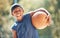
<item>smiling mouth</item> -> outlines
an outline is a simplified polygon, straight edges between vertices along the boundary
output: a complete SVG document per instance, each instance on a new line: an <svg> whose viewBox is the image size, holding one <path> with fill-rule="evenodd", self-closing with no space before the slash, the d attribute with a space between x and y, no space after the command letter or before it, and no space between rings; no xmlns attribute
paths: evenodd
<svg viewBox="0 0 60 38"><path fill-rule="evenodd" d="M23 15L18 15L15 17L21 17Z"/></svg>

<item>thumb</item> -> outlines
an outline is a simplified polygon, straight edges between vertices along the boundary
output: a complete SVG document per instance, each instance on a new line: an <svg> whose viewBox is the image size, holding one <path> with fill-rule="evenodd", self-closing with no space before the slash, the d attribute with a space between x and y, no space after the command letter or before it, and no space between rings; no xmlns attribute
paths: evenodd
<svg viewBox="0 0 60 38"><path fill-rule="evenodd" d="M47 21L48 22L46 22L48 26L49 26L49 25L51 22L51 16L48 16Z"/></svg>

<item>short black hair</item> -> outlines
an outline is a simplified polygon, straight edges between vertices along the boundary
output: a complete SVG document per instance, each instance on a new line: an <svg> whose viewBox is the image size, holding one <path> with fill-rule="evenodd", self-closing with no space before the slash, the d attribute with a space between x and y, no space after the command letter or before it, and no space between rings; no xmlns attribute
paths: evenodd
<svg viewBox="0 0 60 38"><path fill-rule="evenodd" d="M21 5L17 4L13 4L11 8L11 12L13 12L14 9L18 7L22 8L23 11L23 7Z"/></svg>

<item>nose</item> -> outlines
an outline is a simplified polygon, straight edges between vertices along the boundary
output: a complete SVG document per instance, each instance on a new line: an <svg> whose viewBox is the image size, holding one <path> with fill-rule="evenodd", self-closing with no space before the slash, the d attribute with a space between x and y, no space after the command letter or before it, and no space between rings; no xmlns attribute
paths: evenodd
<svg viewBox="0 0 60 38"><path fill-rule="evenodd" d="M18 15L20 12L17 12Z"/></svg>

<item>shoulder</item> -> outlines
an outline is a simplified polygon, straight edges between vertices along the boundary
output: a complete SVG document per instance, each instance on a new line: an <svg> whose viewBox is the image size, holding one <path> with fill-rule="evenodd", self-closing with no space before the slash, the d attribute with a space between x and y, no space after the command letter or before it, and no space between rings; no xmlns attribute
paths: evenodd
<svg viewBox="0 0 60 38"><path fill-rule="evenodd" d="M18 30L16 29L17 27L17 23L15 22L11 27L12 30Z"/></svg>
<svg viewBox="0 0 60 38"><path fill-rule="evenodd" d="M34 16L32 15L36 12L33 11L31 11L25 14L23 15L25 16L29 16L27 15Z"/></svg>
<svg viewBox="0 0 60 38"><path fill-rule="evenodd" d="M13 26L17 26L17 25L16 21L14 24L13 22L12 28Z"/></svg>
<svg viewBox="0 0 60 38"><path fill-rule="evenodd" d="M30 13L26 13L25 15L24 13L23 19L24 19L30 16Z"/></svg>

